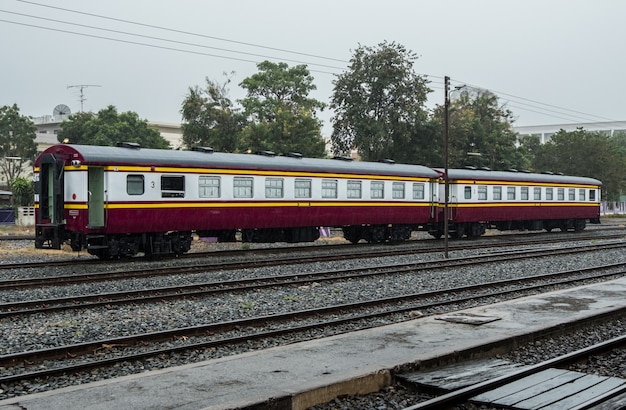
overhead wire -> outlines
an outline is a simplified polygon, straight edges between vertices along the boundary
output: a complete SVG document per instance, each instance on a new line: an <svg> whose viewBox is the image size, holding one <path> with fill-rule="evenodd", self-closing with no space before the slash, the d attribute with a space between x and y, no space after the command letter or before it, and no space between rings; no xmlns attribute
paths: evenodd
<svg viewBox="0 0 626 410"><path fill-rule="evenodd" d="M76 14L154 29L232 43L242 45L332 61L347 63L349 62L344 60L269 46L234 40L165 27L143 23L49 5L26 0L15 0L22 3L53 9ZM568 121L580 122L581 119L587 122L594 122L588 118L595 118L607 121L615 121L608 118L557 106L470 84L456 80L450 80L459 84L490 92L500 96L505 96L515 104L521 104L522 106L510 104L510 106L518 109ZM276 60L286 61L343 71L347 69L328 65L262 55L258 54L193 43L105 28L42 17L3 10L1 12L91 29L110 32L127 36L131 36L187 46L211 49L231 53ZM0 22L13 24L40 29L105 40L166 50L231 60L258 64L255 60L215 54L154 44L97 35L19 22L0 19ZM309 69L313 72L332 75L337 75L337 73L313 69ZM424 74L419 74L428 79L433 78L442 79L444 77ZM434 85L440 82L434 80ZM440 89L436 85L433 89ZM539 104L534 105L528 103Z"/></svg>
<svg viewBox="0 0 626 410"><path fill-rule="evenodd" d="M317 66L334 69L341 70L344 68L320 64L281 58L252 53L237 51L211 46L196 43L192 43L152 36L98 27L55 19L8 11L0 9L0 12L58 23L76 26L96 30L131 36L177 44L196 47L211 49L263 58L276 60L280 59L284 61L288 61L297 63ZM31 25L35 27L57 31L61 31L62 30L49 28L41 26L37 26ZM97 38L112 40L112 38L98 36ZM81 34L76 32L63 31L63 32L75 34ZM145 45L142 43L132 43L135 44L140 44ZM23 23L14 23L24 25ZM239 60L243 61L247 60Z"/></svg>

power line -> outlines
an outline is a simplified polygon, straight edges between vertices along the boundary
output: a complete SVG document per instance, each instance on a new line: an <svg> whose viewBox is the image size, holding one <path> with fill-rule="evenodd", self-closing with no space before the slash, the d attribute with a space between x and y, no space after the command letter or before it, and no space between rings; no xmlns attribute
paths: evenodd
<svg viewBox="0 0 626 410"><path fill-rule="evenodd" d="M211 49L228 52L275 60L279 60L280 58L276 57L238 51L232 50L200 44L173 40L160 37L151 36L104 28L49 18L14 12L4 10L0 10L0 12L22 16L37 19L58 23L76 26L90 29L103 31L149 39L190 46ZM320 64L287 59L280 59L282 60L303 64L312 65L339 70L343 70L343 68Z"/></svg>
<svg viewBox="0 0 626 410"><path fill-rule="evenodd" d="M200 37L254 47L295 54L310 57L346 63L347 61L338 59L322 56L294 51L250 43L201 34L175 29L142 23L106 16L58 7L25 0L16 0L21 2L41 7L45 7L88 16L136 25L151 28Z"/></svg>
<svg viewBox="0 0 626 410"><path fill-rule="evenodd" d="M76 35L100 39L112 41L121 43L137 45L154 48L199 55L220 58L257 64L258 61L244 59L200 52L196 51L180 49L170 47L151 44L138 42L107 37L91 34L83 33L60 29L34 25L30 24L11 21L0 19L0 22L2 22L46 30L59 32ZM310 70L308 71L334 75L335 73L316 70Z"/></svg>
<svg viewBox="0 0 626 410"><path fill-rule="evenodd" d="M147 24L64 8L57 7L26 0L16 0L23 3L103 19L155 29L227 42L288 53L346 63L347 61L338 59L262 45L201 34L175 29L154 25ZM503 95L520 101L512 101L518 104L540 110L544 112L517 106L512 106L519 109L569 121L573 118L580 120L593 121L570 113L583 115L590 118L595 118L610 121L615 121L608 118L552 105L498 91L472 85L455 80L451 80L465 85L491 92L498 95ZM258 63L257 61L200 52L165 46L107 37L84 33L5 20L0 20L3 22L41 29L129 44L137 45L186 53L253 63ZM185 42L109 29L35 16L1 10L0 11L23 16L93 29L112 32L119 34L133 36L195 47L208 48L226 52L235 53L257 57L275 59L279 58L256 54ZM327 65L290 60L285 60L293 62L340 70L346 69ZM309 70L313 72L334 75L337 73L317 70ZM558 111L529 104L524 101L561 110ZM425 77L443 79L439 76L420 74ZM565 119L562 115L570 117Z"/></svg>

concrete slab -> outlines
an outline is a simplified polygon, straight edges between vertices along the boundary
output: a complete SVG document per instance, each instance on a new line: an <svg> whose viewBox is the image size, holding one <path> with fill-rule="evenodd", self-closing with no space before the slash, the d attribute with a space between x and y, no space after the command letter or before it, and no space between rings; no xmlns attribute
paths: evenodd
<svg viewBox="0 0 626 410"><path fill-rule="evenodd" d="M411 363L418 363L460 354L465 351L580 319L626 308L626 278L610 282L524 298L462 311L468 315L496 317L501 319L480 326L443 321L433 317L425 317L397 324L193 364L77 386L0 401L0 410L47 410L64 409L107 410L113 408L151 409L216 410L251 406L273 398L276 408L305 409L314 404L332 399L337 394L370 393L389 383L392 369Z"/></svg>

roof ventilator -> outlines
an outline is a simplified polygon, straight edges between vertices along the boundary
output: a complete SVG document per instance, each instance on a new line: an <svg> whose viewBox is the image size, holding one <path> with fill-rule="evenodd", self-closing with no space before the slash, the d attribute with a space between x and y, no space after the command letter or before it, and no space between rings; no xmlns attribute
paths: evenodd
<svg viewBox="0 0 626 410"><path fill-rule="evenodd" d="M258 155L272 157L276 156L275 152L267 150L259 150L261 151L256 151L255 154Z"/></svg>
<svg viewBox="0 0 626 410"><path fill-rule="evenodd" d="M191 150L193 151L205 153L213 153L214 151L215 150L211 147L199 146L193 146Z"/></svg>
<svg viewBox="0 0 626 410"><path fill-rule="evenodd" d="M134 149L140 149L141 147L142 146L138 143L134 142L119 142L115 145L118 147Z"/></svg>
<svg viewBox="0 0 626 410"><path fill-rule="evenodd" d="M345 161L349 162L353 161L353 158L345 156L335 156L331 159Z"/></svg>

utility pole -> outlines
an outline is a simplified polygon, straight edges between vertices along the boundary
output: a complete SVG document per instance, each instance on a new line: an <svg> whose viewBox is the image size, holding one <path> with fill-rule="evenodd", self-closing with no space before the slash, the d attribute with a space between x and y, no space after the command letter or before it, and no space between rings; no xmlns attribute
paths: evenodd
<svg viewBox="0 0 626 410"><path fill-rule="evenodd" d="M80 112L83 112L83 104L86 99L84 96L84 88L91 87L102 87L99 85L95 85L82 84L78 85L68 85L67 88L79 88L80 92L80 99L79 99L81 106Z"/></svg>
<svg viewBox="0 0 626 410"><path fill-rule="evenodd" d="M447 260L449 247L448 241L449 229L449 180L448 176L449 166L449 143L448 139L449 135L449 107L450 103L449 94L449 86L450 78L446 75L444 78L444 91L445 95L444 104L444 216L443 214L444 222L444 256Z"/></svg>

